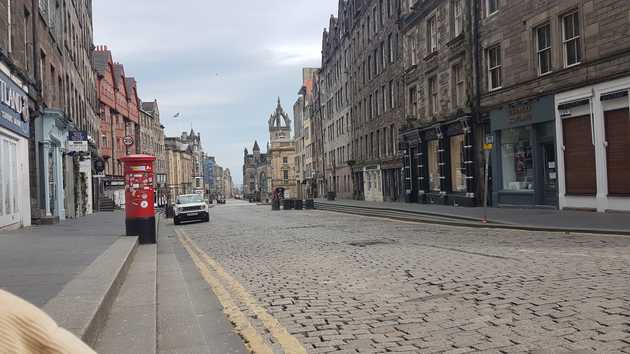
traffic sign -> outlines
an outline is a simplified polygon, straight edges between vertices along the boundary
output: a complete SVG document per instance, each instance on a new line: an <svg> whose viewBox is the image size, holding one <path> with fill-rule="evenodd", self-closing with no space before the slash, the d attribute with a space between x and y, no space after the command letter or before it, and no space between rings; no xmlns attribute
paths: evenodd
<svg viewBox="0 0 630 354"><path fill-rule="evenodd" d="M123 140L124 145L126 146L130 146L134 144L134 138L131 136L125 136Z"/></svg>

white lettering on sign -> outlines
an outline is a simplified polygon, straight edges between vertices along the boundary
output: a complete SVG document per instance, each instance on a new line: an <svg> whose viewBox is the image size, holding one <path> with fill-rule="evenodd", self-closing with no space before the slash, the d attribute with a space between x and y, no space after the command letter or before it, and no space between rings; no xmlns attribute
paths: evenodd
<svg viewBox="0 0 630 354"><path fill-rule="evenodd" d="M7 106L12 110L20 115L23 121L28 121L29 117L27 99L27 97L16 90L10 86L7 82L0 78L0 102Z"/></svg>

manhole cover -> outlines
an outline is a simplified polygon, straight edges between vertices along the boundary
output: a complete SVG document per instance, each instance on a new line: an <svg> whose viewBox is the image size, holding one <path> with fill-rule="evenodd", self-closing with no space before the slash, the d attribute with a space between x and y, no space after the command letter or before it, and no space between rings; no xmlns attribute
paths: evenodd
<svg viewBox="0 0 630 354"><path fill-rule="evenodd" d="M365 240L349 242L348 244L352 246L360 247L364 247L378 245L383 245L394 244L395 242L394 240L386 239L377 239L375 240Z"/></svg>

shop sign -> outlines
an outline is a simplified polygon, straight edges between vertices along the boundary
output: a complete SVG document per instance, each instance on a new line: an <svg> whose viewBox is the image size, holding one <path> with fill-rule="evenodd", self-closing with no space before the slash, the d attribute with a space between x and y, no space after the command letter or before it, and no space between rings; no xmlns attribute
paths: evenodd
<svg viewBox="0 0 630 354"><path fill-rule="evenodd" d="M0 126L4 127L18 134L28 137L29 133L29 120L28 97L26 93L7 76L4 72L0 71Z"/></svg>
<svg viewBox="0 0 630 354"><path fill-rule="evenodd" d="M484 140L483 149L487 151L492 150L494 142L494 136L491 134L486 134Z"/></svg>
<svg viewBox="0 0 630 354"><path fill-rule="evenodd" d="M509 108L509 116L508 118L511 124L517 124L523 122L528 122L532 120L532 116L531 112L532 108L530 102L527 102L519 104L511 105Z"/></svg>
<svg viewBox="0 0 630 354"><path fill-rule="evenodd" d="M86 131L70 131L68 134L68 144L67 146L68 152L88 152L88 135Z"/></svg>

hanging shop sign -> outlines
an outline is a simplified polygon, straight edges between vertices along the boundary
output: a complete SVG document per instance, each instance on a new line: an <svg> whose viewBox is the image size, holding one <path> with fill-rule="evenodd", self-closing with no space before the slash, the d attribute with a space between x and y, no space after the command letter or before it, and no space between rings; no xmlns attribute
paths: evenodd
<svg viewBox="0 0 630 354"><path fill-rule="evenodd" d="M28 97L25 91L20 88L10 77L0 70L0 126L20 135L27 137L29 136L29 120Z"/></svg>
<svg viewBox="0 0 630 354"><path fill-rule="evenodd" d="M134 143L134 138L131 136L126 136L123 138L123 142L125 146L132 146Z"/></svg>
<svg viewBox="0 0 630 354"><path fill-rule="evenodd" d="M88 152L88 135L86 131L70 131L68 134L68 141L67 148L68 152Z"/></svg>

